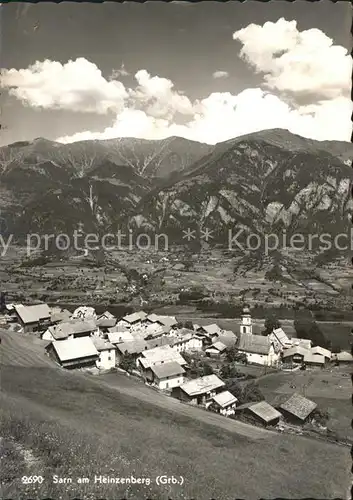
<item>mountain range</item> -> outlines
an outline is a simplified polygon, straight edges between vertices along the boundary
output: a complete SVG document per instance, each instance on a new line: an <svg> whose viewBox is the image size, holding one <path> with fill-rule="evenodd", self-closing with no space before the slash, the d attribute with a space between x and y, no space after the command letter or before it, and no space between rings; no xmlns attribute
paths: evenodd
<svg viewBox="0 0 353 500"><path fill-rule="evenodd" d="M350 190L352 172L353 144L347 142L310 140L281 129L273 129L245 135L212 146L176 137L156 141L128 138L63 144L42 138L14 143L0 148L0 207L2 219L6 221L7 229L15 234L71 232L81 222L87 232L112 232L120 228L133 228L137 231L165 232L180 240L185 229L189 227L199 232L207 228L212 231L213 241L219 241L229 228L243 228L244 234L257 233L303 232L336 234L348 230L353 206Z"/></svg>

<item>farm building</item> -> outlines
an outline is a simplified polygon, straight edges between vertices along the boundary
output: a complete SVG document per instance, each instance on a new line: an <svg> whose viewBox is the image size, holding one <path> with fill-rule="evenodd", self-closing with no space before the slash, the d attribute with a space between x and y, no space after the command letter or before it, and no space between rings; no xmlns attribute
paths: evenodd
<svg viewBox="0 0 353 500"><path fill-rule="evenodd" d="M317 404L314 402L295 392L288 400L280 405L279 408L281 412L285 417L289 421L296 424L300 423L304 423L309 417L313 411L317 408Z"/></svg>
<svg viewBox="0 0 353 500"><path fill-rule="evenodd" d="M226 352L227 347L226 345L219 341L217 341L205 349L206 354L209 355L214 356L218 356Z"/></svg>
<svg viewBox="0 0 353 500"><path fill-rule="evenodd" d="M244 404L236 408L236 414L243 414L252 420L266 426L271 425L276 425L279 421L282 416L281 413L264 400L259 402L253 402Z"/></svg>
<svg viewBox="0 0 353 500"><path fill-rule="evenodd" d="M274 347L280 349L278 350L282 350L288 348L292 346L292 342L288 337L282 328L278 328L273 330L271 334L269 335L271 343L272 341L274 346Z"/></svg>
<svg viewBox="0 0 353 500"><path fill-rule="evenodd" d="M221 334L217 337L217 341L219 341L223 343L227 347L234 347L237 342L238 338L234 333L233 331L227 330L223 330Z"/></svg>
<svg viewBox="0 0 353 500"><path fill-rule="evenodd" d="M229 416L234 414L236 406L238 399L232 394L228 391L223 391L213 396L211 406L214 411L221 414L225 416Z"/></svg>
<svg viewBox="0 0 353 500"><path fill-rule="evenodd" d="M304 359L304 363L306 368L324 368L325 366L325 356L324 356L320 354L311 354L313 353L309 351L305 354Z"/></svg>
<svg viewBox="0 0 353 500"><path fill-rule="evenodd" d="M116 324L117 321L116 318L107 318L101 317L96 320L96 324L99 329L104 333L105 333L110 329L108 328L113 328Z"/></svg>
<svg viewBox="0 0 353 500"><path fill-rule="evenodd" d="M94 345L99 353L99 357L96 363L97 368L102 369L106 369L106 370L114 368L116 364L116 349L114 345L99 337L93 335L92 340Z"/></svg>
<svg viewBox="0 0 353 500"><path fill-rule="evenodd" d="M311 349L311 354L316 355L320 355L325 357L325 361L330 361L332 356L332 354L329 350L319 346L316 346Z"/></svg>
<svg viewBox="0 0 353 500"><path fill-rule="evenodd" d="M353 362L353 358L352 354L346 351L342 351L339 353L334 353L332 356L332 361L333 361L339 364L350 364Z"/></svg>
<svg viewBox="0 0 353 500"><path fill-rule="evenodd" d="M122 319L123 321L127 323L131 326L145 321L147 317L147 313L144 312L144 311L140 311L124 316Z"/></svg>
<svg viewBox="0 0 353 500"><path fill-rule="evenodd" d="M288 363L300 365L304 362L304 358L310 351L300 346L294 346L292 347L284 350L282 354L282 360L286 363Z"/></svg>
<svg viewBox="0 0 353 500"><path fill-rule="evenodd" d="M31 305L27 306L20 304L14 306L14 311L17 318L22 327L24 332L30 332L39 331L43 329L51 324L51 314L49 306L46 304Z"/></svg>
<svg viewBox="0 0 353 500"><path fill-rule="evenodd" d="M154 365L149 368L146 373L146 380L153 384L161 390L172 389L181 385L184 383L184 377L185 371L183 367L178 363L174 361Z"/></svg>
<svg viewBox="0 0 353 500"><path fill-rule="evenodd" d="M109 311L105 311L105 312L100 315L99 314L98 320L103 319L114 319L116 320L115 316L111 313Z"/></svg>
<svg viewBox="0 0 353 500"><path fill-rule="evenodd" d="M42 337L43 340L48 340L52 341L56 340L60 340L68 338L73 338L86 337L98 332L95 321L91 320L72 319L71 321L65 322L60 323L57 325L49 327L43 334Z"/></svg>
<svg viewBox="0 0 353 500"><path fill-rule="evenodd" d="M279 360L279 354L275 352L275 349L268 336L255 335L247 333L242 333L240 336L237 347L239 353L243 353L246 354L248 362L260 365L269 366L276 366Z"/></svg>
<svg viewBox="0 0 353 500"><path fill-rule="evenodd" d="M206 406L210 404L212 399L217 393L221 392L221 388L225 387L225 383L215 375L212 374L189 381L185 383L181 386L173 390L173 396L185 402L193 404L206 405Z"/></svg>
<svg viewBox="0 0 353 500"><path fill-rule="evenodd" d="M63 367L69 369L90 366L95 366L96 361L99 359L99 354L91 338L87 337L81 337L83 338L70 339L55 341L49 344L46 349L50 356Z"/></svg>
<svg viewBox="0 0 353 500"><path fill-rule="evenodd" d="M310 349L312 348L312 342L310 339L292 338L292 346L299 346L309 350Z"/></svg>

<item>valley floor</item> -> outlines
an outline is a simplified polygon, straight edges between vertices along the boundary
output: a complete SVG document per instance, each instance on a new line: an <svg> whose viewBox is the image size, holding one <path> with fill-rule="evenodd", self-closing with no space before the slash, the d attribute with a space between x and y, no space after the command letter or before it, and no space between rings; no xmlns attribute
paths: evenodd
<svg viewBox="0 0 353 500"><path fill-rule="evenodd" d="M236 498L348 498L349 472L351 461L348 448L300 436L282 435L223 418L175 401L123 375L113 374L98 377L68 372L54 366L43 353L42 342L29 336L3 332L0 346L1 364L1 403L0 418L2 489L1 498L40 498L44 496L93 499L97 497L109 499L124 498L138 500L149 497L154 499L219 498L226 500ZM125 486L113 485L75 484L76 477L93 477L95 475L149 477L152 481L150 486L142 485ZM157 486L154 480L160 473L184 477L184 484ZM44 476L43 484L23 485L20 477L31 474ZM74 483L62 485L53 484L52 478L54 474L73 477Z"/></svg>

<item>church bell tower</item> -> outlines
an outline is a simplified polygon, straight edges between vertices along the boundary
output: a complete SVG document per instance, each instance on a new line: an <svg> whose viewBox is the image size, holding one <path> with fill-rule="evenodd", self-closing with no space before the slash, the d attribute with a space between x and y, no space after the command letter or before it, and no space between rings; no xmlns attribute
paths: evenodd
<svg viewBox="0 0 353 500"><path fill-rule="evenodd" d="M251 317L250 310L248 307L244 307L243 312L241 316L240 330L240 334L252 334L252 321Z"/></svg>

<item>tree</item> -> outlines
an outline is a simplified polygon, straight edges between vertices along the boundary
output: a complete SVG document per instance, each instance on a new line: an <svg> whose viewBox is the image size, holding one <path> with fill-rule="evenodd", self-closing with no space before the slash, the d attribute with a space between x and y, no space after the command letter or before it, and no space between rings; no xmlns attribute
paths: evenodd
<svg viewBox="0 0 353 500"><path fill-rule="evenodd" d="M243 389L242 394L242 404L246 403L251 402L263 401L265 399L259 387L256 382L252 381L247 384Z"/></svg>
<svg viewBox="0 0 353 500"><path fill-rule="evenodd" d="M119 364L120 368L128 372L130 372L135 369L136 369L136 365L135 358L130 354L126 351L125 352L123 355Z"/></svg>
<svg viewBox="0 0 353 500"><path fill-rule="evenodd" d="M223 364L220 371L220 375L222 379L233 379L238 377L241 376L241 372L231 364Z"/></svg>
<svg viewBox="0 0 353 500"><path fill-rule="evenodd" d="M245 353L239 353L238 349L234 346L232 346L227 348L226 353L226 359L229 363L236 362L247 363L247 357Z"/></svg>
<svg viewBox="0 0 353 500"><path fill-rule="evenodd" d="M272 315L268 316L267 316L265 320L265 328L262 332L262 336L266 336L272 333L273 330L281 327L281 323L280 322L277 318Z"/></svg>
<svg viewBox="0 0 353 500"><path fill-rule="evenodd" d="M315 321L312 319L305 319L299 318L301 319L295 319L294 325L298 338L306 339L310 339L314 346L329 347L329 344L325 338L322 332Z"/></svg>

